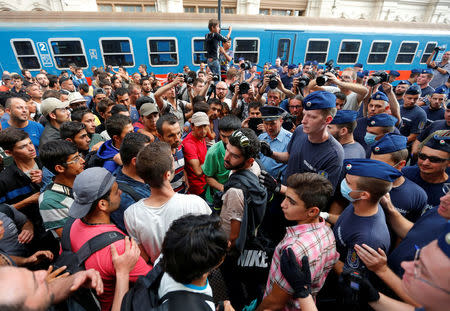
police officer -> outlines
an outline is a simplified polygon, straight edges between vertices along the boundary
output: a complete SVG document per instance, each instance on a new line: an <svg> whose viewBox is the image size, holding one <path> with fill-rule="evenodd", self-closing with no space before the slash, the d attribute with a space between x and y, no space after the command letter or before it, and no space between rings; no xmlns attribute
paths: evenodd
<svg viewBox="0 0 450 311"><path fill-rule="evenodd" d="M427 195L423 189L407 178L400 176L393 183L392 189L389 193L393 204L400 214L411 222L415 222L420 216L427 203ZM408 156L408 152L406 143L407 141L406 137L397 134L389 133L384 136L372 146L372 152L371 159L382 161L390 165L400 171L404 167L405 167Z"/></svg>
<svg viewBox="0 0 450 311"><path fill-rule="evenodd" d="M328 126L328 130L331 135L341 144L344 150L344 159L357 158L366 158L366 153L363 147L357 142L356 143L353 136L353 132L356 126L357 111L351 110L338 110L336 115Z"/></svg>
<svg viewBox="0 0 450 311"><path fill-rule="evenodd" d="M375 142L379 140L388 133L392 133L396 131L395 125L397 122L396 118L386 113L381 113L368 118L366 133L364 137L364 140L366 144L366 157L370 158L371 151L371 147Z"/></svg>
<svg viewBox="0 0 450 311"><path fill-rule="evenodd" d="M434 92L430 97L428 105L424 105L420 107L426 112L427 117L427 121L426 126L428 126L435 121L444 119L445 110L443 106L446 99L445 91L443 88L439 88L434 91Z"/></svg>
<svg viewBox="0 0 450 311"><path fill-rule="evenodd" d="M400 107L400 111L402 119L402 125L400 131L400 133L408 138L408 145L412 144L423 129L426 123L426 119L427 119L425 111L416 105L419 98L420 92L420 87L417 85L411 85L405 93L404 98L404 104Z"/></svg>

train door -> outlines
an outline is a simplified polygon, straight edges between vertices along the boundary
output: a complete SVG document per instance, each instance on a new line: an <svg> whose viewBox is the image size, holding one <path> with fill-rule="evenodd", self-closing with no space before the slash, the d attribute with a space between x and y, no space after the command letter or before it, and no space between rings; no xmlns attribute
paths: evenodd
<svg viewBox="0 0 450 311"><path fill-rule="evenodd" d="M272 36L272 53L271 62L274 63L275 59L279 57L281 59L281 63L293 63L294 55L296 40L297 35L292 33L286 32L274 32Z"/></svg>

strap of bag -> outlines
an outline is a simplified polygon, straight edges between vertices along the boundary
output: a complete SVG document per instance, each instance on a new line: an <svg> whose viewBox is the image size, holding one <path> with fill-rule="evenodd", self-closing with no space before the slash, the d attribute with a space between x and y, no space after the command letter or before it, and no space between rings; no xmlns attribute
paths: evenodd
<svg viewBox="0 0 450 311"><path fill-rule="evenodd" d="M115 242L125 238L125 235L117 231L109 231L100 234L94 237L89 240L84 244L82 246L76 253L80 264L82 264L93 254L98 251Z"/></svg>
<svg viewBox="0 0 450 311"><path fill-rule="evenodd" d="M118 184L118 188L124 192L130 195L133 199L136 202L142 199L143 197L135 191L132 187L127 184L123 182L117 182Z"/></svg>
<svg viewBox="0 0 450 311"><path fill-rule="evenodd" d="M203 300L214 302L213 297L209 295L205 294L182 290L177 290L179 291L173 291L166 294L162 297L159 299L160 303L162 303L172 297L186 297L186 295L191 295L200 299Z"/></svg>
<svg viewBox="0 0 450 311"><path fill-rule="evenodd" d="M76 219L71 217L69 217L64 225L61 240L61 246L63 251L71 251L70 233L72 225Z"/></svg>

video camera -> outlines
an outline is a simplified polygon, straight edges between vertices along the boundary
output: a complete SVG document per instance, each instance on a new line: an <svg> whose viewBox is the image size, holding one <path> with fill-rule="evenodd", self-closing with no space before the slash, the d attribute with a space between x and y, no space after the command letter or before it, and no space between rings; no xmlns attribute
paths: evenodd
<svg viewBox="0 0 450 311"><path fill-rule="evenodd" d="M253 66L251 62L249 61L244 61L241 65L240 63L240 68L243 70L248 70L252 68Z"/></svg>
<svg viewBox="0 0 450 311"><path fill-rule="evenodd" d="M446 49L443 47L436 46L434 49L434 51L439 52L439 51L443 51Z"/></svg>
<svg viewBox="0 0 450 311"><path fill-rule="evenodd" d="M367 85L372 87L380 83L389 81L389 75L387 72L383 71L379 71L374 73L373 73L369 79L367 81Z"/></svg>
<svg viewBox="0 0 450 311"><path fill-rule="evenodd" d="M334 65L334 60L330 60L325 63L326 68L325 69L325 73L329 72L336 76L338 75L338 72L335 70ZM323 86L328 80L328 76L324 75L323 75L316 78L316 84L319 86Z"/></svg>

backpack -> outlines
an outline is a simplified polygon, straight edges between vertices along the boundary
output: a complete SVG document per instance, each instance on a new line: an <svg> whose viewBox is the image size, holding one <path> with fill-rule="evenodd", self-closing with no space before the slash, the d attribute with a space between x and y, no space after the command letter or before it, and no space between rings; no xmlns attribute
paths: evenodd
<svg viewBox="0 0 450 311"><path fill-rule="evenodd" d="M194 311L211 311L210 307L205 302L205 300L213 302L213 298L208 295L200 293L195 293L188 291L176 291L170 292L160 298L158 296L158 291L164 271L160 263L159 263L145 276L140 276L134 286L126 294L123 298L121 307L121 311L183 311L187 310Z"/></svg>
<svg viewBox="0 0 450 311"><path fill-rule="evenodd" d="M89 151L91 152L87 153L84 160L85 160L85 169L95 167L103 167L104 163L107 161L112 161L113 159L113 157L105 159L102 158L98 156L97 151Z"/></svg>
<svg viewBox="0 0 450 311"><path fill-rule="evenodd" d="M79 271L85 270L85 262L91 255L117 241L125 238L125 235L116 231L110 231L102 233L92 238L82 245L80 249L76 252L73 252L70 241L70 233L72 225L76 219L69 217L64 226L61 240L62 252L55 262L54 265L55 270L62 266L67 266L67 272L73 274ZM55 308L57 310L82 311L82 310L91 311L100 310L100 304L95 294L92 290L84 288L80 288L64 303Z"/></svg>
<svg viewBox="0 0 450 311"><path fill-rule="evenodd" d="M137 202L143 198L143 196L138 193L129 185L123 182L117 181L118 187L121 191L126 193L132 197L135 202Z"/></svg>

